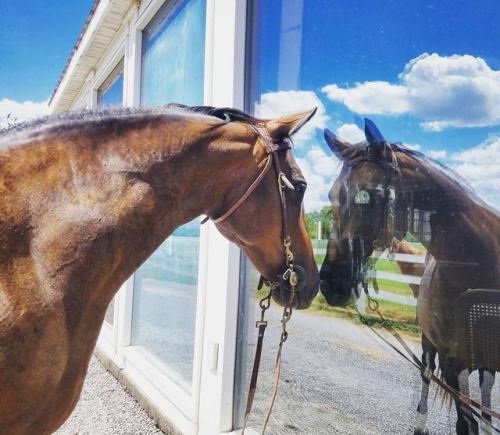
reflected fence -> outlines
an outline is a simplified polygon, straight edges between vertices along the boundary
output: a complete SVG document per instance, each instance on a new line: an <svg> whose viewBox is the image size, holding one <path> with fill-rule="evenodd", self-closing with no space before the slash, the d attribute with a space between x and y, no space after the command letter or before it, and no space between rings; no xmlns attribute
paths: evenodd
<svg viewBox="0 0 500 435"><path fill-rule="evenodd" d="M377 278L379 289L375 296L379 299L400 304L405 306L416 307L417 301L409 285L420 285L421 279L419 275L406 274L401 272L399 264L404 263L411 265L424 265L426 260L426 255L419 255L400 253L390 253L386 250L382 252L373 253L372 257L377 259L375 271L371 273L370 277ZM317 265L320 267L326 254L327 239L312 239L312 242ZM370 291L375 293L374 287L369 287ZM421 248L422 245L416 243L415 246Z"/></svg>

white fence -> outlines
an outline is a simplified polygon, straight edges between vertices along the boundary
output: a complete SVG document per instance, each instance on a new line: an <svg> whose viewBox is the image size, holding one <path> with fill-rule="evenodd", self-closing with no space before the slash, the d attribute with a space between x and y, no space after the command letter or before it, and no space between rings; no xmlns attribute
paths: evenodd
<svg viewBox="0 0 500 435"><path fill-rule="evenodd" d="M386 250L381 253L376 251L371 257L393 261L407 263L414 263L425 264L425 255L418 255L395 253L388 254L390 253ZM382 271L375 271L371 276L379 279L408 284L420 285L421 280L420 276L411 275ZM402 304L412 306L416 306L416 298L409 296L399 295L385 290L381 287L377 296L377 298ZM314 239L312 241L315 255L326 255L326 246L327 240L322 240Z"/></svg>

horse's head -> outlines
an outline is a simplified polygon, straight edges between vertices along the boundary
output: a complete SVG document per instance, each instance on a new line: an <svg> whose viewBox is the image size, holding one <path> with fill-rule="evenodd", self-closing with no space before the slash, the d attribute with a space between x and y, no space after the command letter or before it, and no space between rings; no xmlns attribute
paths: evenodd
<svg viewBox="0 0 500 435"><path fill-rule="evenodd" d="M303 198L307 185L294 157L290 137L298 131L314 114L315 110L308 112L265 121L242 120L227 126L234 130L226 135L235 137L250 144L252 161L249 167L258 162L258 172L252 175L253 182L249 180L242 182L237 196L228 201L223 209L219 210L214 220L221 233L239 245L262 275L265 280L272 284L274 299L280 304L285 305L292 299L292 307L307 308L318 291L319 277L311 243L305 224L303 208ZM294 279L299 280L294 286Z"/></svg>
<svg viewBox="0 0 500 435"><path fill-rule="evenodd" d="M407 219L404 198L401 188L401 175L395 150L397 145L387 143L373 122L365 118L365 131L366 141L353 145L339 139L330 130L325 130L325 139L332 152L344 163L340 175L335 181L329 194L332 205L334 224L325 259L320 272L321 289L328 302L333 305L345 305L352 296L359 296L359 285L365 282L366 261L375 249L383 249L389 246L394 236L400 239L406 234Z"/></svg>

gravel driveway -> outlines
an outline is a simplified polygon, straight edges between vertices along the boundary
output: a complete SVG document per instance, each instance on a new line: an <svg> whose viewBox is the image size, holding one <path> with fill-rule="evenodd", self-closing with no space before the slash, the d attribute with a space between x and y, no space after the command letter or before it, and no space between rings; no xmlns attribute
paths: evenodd
<svg viewBox="0 0 500 435"><path fill-rule="evenodd" d="M416 410L420 395L421 382L419 373L384 344L367 328L345 320L295 311L289 324L289 338L283 349L282 376L268 434L412 434L415 426ZM272 321L268 329L262 363L263 371L260 376L254 409L250 420L251 426L257 429L261 427L271 390L276 348L281 330L279 322L281 310L271 309L269 317ZM429 410L428 427L432 434L454 434L456 414L453 406L441 405L440 398L434 399L436 390L432 389L429 395ZM473 396L479 400L478 377L476 371L469 377ZM493 397L493 408L497 409L500 402L499 389L496 384ZM421 354L419 341L411 339L409 343L417 355Z"/></svg>
<svg viewBox="0 0 500 435"><path fill-rule="evenodd" d="M412 367L395 355L366 328L340 319L295 311L289 324L290 335L283 352L282 377L274 410L267 434L412 434L420 389L420 376ZM57 434L90 434L94 435L129 434L158 434L162 433L139 405L93 357L81 398L73 414ZM266 337L258 389L249 425L256 429L260 428L271 389L276 348L279 339L281 311L272 307L269 314L270 322ZM430 390L430 404L429 427L432 434L455 434L455 407L441 406L439 400L433 401L434 390ZM471 376L472 394L478 399L477 372ZM498 385L494 388L493 407L497 409L500 402ZM419 341L409 342L415 351L420 354ZM253 345L248 358L253 359Z"/></svg>
<svg viewBox="0 0 500 435"><path fill-rule="evenodd" d="M90 364L88 373L80 399L73 413L66 422L55 434L60 435L113 435L117 434L124 435L146 435L163 433L148 416L142 407L124 389L112 375L106 371L99 361L94 356Z"/></svg>

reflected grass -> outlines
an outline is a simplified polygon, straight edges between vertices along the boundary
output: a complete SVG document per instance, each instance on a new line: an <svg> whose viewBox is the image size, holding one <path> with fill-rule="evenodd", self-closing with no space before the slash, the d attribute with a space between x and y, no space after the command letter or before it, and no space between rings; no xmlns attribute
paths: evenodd
<svg viewBox="0 0 500 435"><path fill-rule="evenodd" d="M416 323L416 312L415 307L408 306L389 301L379 300L379 310L390 325L397 330L413 336L420 336L421 332L420 328ZM314 300L309 310L317 314L342 318L350 320L357 324L362 324L355 310L351 307L335 307L328 305L323 295L319 293ZM371 326L378 327L382 327L382 321L375 313L371 314L368 309L365 318Z"/></svg>
<svg viewBox="0 0 500 435"><path fill-rule="evenodd" d="M390 280L382 279L377 279L378 284L380 289L384 291L398 295L404 296L413 297L413 293L409 285L405 283ZM394 261L383 259L378 259L375 264L377 271L394 273L399 274L401 273L398 263ZM320 268L323 261L324 261L325 255L320 254L316 254L315 259L316 263Z"/></svg>

